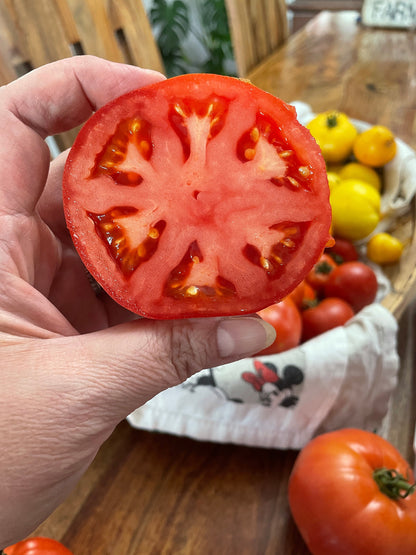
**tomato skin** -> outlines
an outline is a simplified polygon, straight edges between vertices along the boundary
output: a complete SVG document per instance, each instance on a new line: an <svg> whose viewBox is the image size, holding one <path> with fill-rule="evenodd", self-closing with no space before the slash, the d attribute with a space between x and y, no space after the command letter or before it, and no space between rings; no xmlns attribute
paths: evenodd
<svg viewBox="0 0 416 555"><path fill-rule="evenodd" d="M376 274L369 266L359 261L353 261L339 265L331 274L325 285L325 296L338 297L349 303L353 308L356 313L374 301L377 295L378 285Z"/></svg>
<svg viewBox="0 0 416 555"><path fill-rule="evenodd" d="M324 299L315 306L308 308L301 313L302 317L302 341L306 341L334 328L345 324L348 320L354 316L354 312L351 306L343 299L329 297Z"/></svg>
<svg viewBox="0 0 416 555"><path fill-rule="evenodd" d="M33 537L24 540L5 548L3 551L5 555L72 555L74 554L61 543L53 539L45 537Z"/></svg>
<svg viewBox="0 0 416 555"><path fill-rule="evenodd" d="M416 494L412 493L404 499L395 500L382 493L373 477L374 470L381 468L394 469L410 482L414 483L413 473L409 465L391 444L376 434L356 429L343 429L318 436L306 445L298 456L289 480L289 505L296 524L312 555L397 555L414 555L416 551Z"/></svg>
<svg viewBox="0 0 416 555"><path fill-rule="evenodd" d="M337 264L332 257L325 253L324 252L319 259L312 269L305 278L309 285L319 293L323 291L326 284L332 271L337 267Z"/></svg>
<svg viewBox="0 0 416 555"><path fill-rule="evenodd" d="M312 267L328 241L331 215L325 164L320 151L307 129L299 123L294 108L249 83L230 77L206 74L189 74L176 77L132 91L101 108L83 126L68 156L63 179L63 193L65 217L74 245L87 269L110 296L128 310L150 318L185 318L252 313L284 298Z"/></svg>
<svg viewBox="0 0 416 555"><path fill-rule="evenodd" d="M355 246L350 240L343 238L339 237L335 237L335 242L333 246L325 249L325 253L330 255L338 265L342 263L354 261L358 260L358 254L357 250Z"/></svg>
<svg viewBox="0 0 416 555"><path fill-rule="evenodd" d="M261 318L271 324L276 329L276 339L270 346L255 355L257 356L274 354L282 352L298 346L300 342L302 329L302 320L298 309L294 302L288 297L282 301L274 304L257 313Z"/></svg>

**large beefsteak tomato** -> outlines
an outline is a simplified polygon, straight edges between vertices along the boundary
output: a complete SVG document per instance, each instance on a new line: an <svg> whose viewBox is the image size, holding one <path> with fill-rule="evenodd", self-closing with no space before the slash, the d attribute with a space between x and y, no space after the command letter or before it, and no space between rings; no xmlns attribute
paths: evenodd
<svg viewBox="0 0 416 555"><path fill-rule="evenodd" d="M328 241L331 215L325 165L320 151L308 130L297 121L295 109L249 83L235 78L205 74L195 74L176 77L131 92L111 102L93 115L80 132L68 157L63 180L63 194L66 219L75 246L90 273L117 302L132 311L154 319L253 313L285 297L310 271Z"/></svg>
<svg viewBox="0 0 416 555"><path fill-rule="evenodd" d="M376 434L357 429L345 429L319 435L306 445L297 458L289 482L289 502L292 514L301 534L313 555L414 555L416 551L416 497L413 472L408 464L391 444Z"/></svg>

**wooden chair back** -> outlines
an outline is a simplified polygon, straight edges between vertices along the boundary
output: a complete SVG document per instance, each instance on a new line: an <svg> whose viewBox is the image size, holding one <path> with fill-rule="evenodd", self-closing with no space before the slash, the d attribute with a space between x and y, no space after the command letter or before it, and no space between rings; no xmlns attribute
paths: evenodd
<svg viewBox="0 0 416 555"><path fill-rule="evenodd" d="M286 0L225 0L237 71L240 77L246 77L251 70L276 49L286 41L289 33L287 15Z"/></svg>
<svg viewBox="0 0 416 555"><path fill-rule="evenodd" d="M1 0L0 5L0 85L3 85L30 70L50 62L77 54L91 54L113 61L127 63L164 72L164 66L144 7L141 0ZM61 149L71 146L75 132L60 136L57 140Z"/></svg>

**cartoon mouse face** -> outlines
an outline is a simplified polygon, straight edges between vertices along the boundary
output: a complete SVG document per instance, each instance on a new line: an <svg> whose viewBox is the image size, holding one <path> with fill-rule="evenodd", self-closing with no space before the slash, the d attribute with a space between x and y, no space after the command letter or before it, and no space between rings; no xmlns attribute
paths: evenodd
<svg viewBox="0 0 416 555"><path fill-rule="evenodd" d="M254 371L245 371L239 374L235 374L235 368L230 365L228 367L212 368L193 379L187 381L183 386L193 393L199 385L207 387L223 400L241 403L259 403L266 407L280 406L288 408L295 406L298 401L298 396L295 390L304 380L303 371L297 366L293 364L285 364L280 374L275 364L254 359L253 361ZM232 372L232 380L226 372Z"/></svg>

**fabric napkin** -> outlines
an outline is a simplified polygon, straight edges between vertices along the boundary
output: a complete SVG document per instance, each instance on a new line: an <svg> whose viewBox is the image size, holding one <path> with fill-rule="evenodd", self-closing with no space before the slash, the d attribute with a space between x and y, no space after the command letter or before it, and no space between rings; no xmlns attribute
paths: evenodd
<svg viewBox="0 0 416 555"><path fill-rule="evenodd" d="M283 449L302 447L316 434L342 427L351 426L372 430L378 427L387 411L389 398L397 382L398 358L396 346L397 334L397 321L380 303L373 303L361 311L344 326L336 328L294 349L276 355L247 358L237 362L201 371L180 385L166 390L129 415L128 421L133 427L191 437L195 439Z"/></svg>

